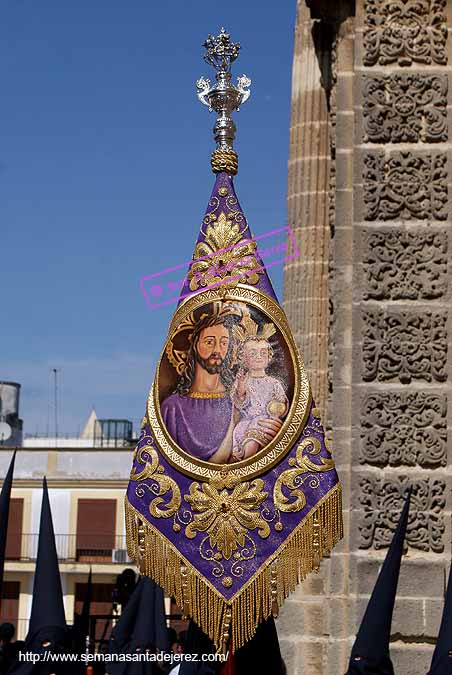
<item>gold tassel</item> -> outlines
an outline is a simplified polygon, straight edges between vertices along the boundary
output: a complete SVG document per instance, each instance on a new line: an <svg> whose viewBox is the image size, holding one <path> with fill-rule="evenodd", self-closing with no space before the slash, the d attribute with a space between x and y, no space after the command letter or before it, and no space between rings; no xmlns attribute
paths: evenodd
<svg viewBox="0 0 452 675"><path fill-rule="evenodd" d="M228 602L183 557L164 536L160 533L126 500L126 529L128 554L138 565L142 573L153 578L182 609L184 616L191 617L211 639L220 653L229 648L233 653L252 638L260 622L271 615L276 616L284 601L301 581L312 571L318 571L321 559L339 542L343 535L341 485L332 489L299 525L238 595Z"/></svg>

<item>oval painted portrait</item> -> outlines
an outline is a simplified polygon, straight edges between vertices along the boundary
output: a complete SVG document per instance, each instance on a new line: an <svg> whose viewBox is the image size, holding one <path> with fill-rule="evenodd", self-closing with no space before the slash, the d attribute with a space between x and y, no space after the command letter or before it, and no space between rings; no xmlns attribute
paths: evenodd
<svg viewBox="0 0 452 675"><path fill-rule="evenodd" d="M296 377L294 346L277 319L282 312L278 306L278 317L273 316L254 304L232 298L204 303L182 316L174 318L158 369L154 401L158 411L158 418L171 445L192 457L196 464L226 465L249 464L264 453L280 437L293 406Z"/></svg>

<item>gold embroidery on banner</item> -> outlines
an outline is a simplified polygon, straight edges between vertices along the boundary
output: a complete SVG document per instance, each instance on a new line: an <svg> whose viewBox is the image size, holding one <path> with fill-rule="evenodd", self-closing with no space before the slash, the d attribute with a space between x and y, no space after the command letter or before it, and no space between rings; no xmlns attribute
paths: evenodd
<svg viewBox="0 0 452 675"><path fill-rule="evenodd" d="M231 489L235 487L241 481L241 477L236 475L231 474L225 467L225 470L220 471L217 475L215 475L210 479L209 483L214 487L218 489L227 488Z"/></svg>
<svg viewBox="0 0 452 675"><path fill-rule="evenodd" d="M233 287L238 285L239 281L253 285L258 283L260 275L263 271L255 256L257 246L255 241L248 239L241 241L244 232L236 218L237 213L233 210L228 216L222 211L218 217L212 213L205 216L210 221L204 233L206 241L197 243L193 257L193 261L187 276L190 283L190 289L195 292L199 288L219 284ZM232 280L225 281L231 276Z"/></svg>
<svg viewBox="0 0 452 675"><path fill-rule="evenodd" d="M187 394L188 398L205 399L212 399L225 398L227 395L225 391L221 392L192 392L192 391Z"/></svg>
<svg viewBox="0 0 452 675"><path fill-rule="evenodd" d="M318 476L309 475L313 473L315 474L333 469L335 465L333 459L328 459L320 458L321 464L317 464L313 462L305 455L303 455L303 450L312 446L312 450L306 453L312 456L319 455L321 448L321 444L318 438L312 437L306 437L299 444L296 451L296 456L289 459L289 464L295 466L295 468L287 469L279 475L275 483L273 493L274 504L279 510L287 513L299 511L307 505L306 496L301 488L304 482L303 474L308 474L309 479L309 486L312 488L318 487ZM292 501L283 493L283 488L290 490L290 495Z"/></svg>
<svg viewBox="0 0 452 675"><path fill-rule="evenodd" d="M252 483L246 482L237 485L230 495L225 489L220 492L211 484L203 483L201 487L198 482L193 482L189 487L190 494L183 497L190 504L194 512L192 521L185 527L185 534L189 539L193 539L197 532L207 532L211 548L216 549L228 561L236 549L245 546L246 531L258 529L258 535L262 538L267 538L270 533L270 528L267 522L262 518L259 508L269 494L262 490L264 483L261 479L256 479Z"/></svg>
<svg viewBox="0 0 452 675"><path fill-rule="evenodd" d="M343 536L341 498L341 488L339 483L328 492L291 532L278 548L255 572L243 587L228 599L198 570L192 566L179 550L132 506L126 496L126 526L128 554L137 564L142 574L152 577L200 627L212 640L218 649L225 649L229 637L228 647L233 653L254 636L258 623L279 611L285 599L306 576L315 569L319 558L323 558ZM220 576L220 583L227 589L230 577Z"/></svg>
<svg viewBox="0 0 452 675"><path fill-rule="evenodd" d="M136 495L140 497L144 496L146 489L156 496L149 505L149 510L152 516L156 518L165 518L172 517L177 511L181 504L181 495L180 490L175 480L164 474L164 468L160 465L157 452L151 444L149 439L147 444L140 448L137 454L137 461L145 466L142 471L136 472L133 468L130 477L132 481L139 481L150 480L151 484L142 483L135 488ZM172 498L166 501L165 497L170 492ZM159 507L163 505L163 509Z"/></svg>

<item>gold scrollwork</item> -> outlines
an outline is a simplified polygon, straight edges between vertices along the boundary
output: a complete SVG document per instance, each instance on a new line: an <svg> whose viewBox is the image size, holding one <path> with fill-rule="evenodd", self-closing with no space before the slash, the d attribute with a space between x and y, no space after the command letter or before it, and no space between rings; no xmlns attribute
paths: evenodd
<svg viewBox="0 0 452 675"><path fill-rule="evenodd" d="M190 494L184 495L184 499L190 504L194 513L193 520L185 527L185 534L190 540L196 536L196 532L207 532L211 549L216 548L224 559L229 560L236 549L245 546L248 531L257 529L260 537L264 539L270 535L270 525L263 519L259 510L261 505L269 495L263 491L264 482L261 478L250 482L246 481L236 486L230 494L226 489L220 491L211 484L205 483L201 485L196 482L191 483L189 490Z"/></svg>
<svg viewBox="0 0 452 675"><path fill-rule="evenodd" d="M224 283L228 286L236 286L239 282L239 278L243 277L242 281L253 285L258 283L262 269L255 256L256 248L256 242L249 239L242 240L243 232L237 219L238 212L233 211L227 217L225 212L221 212L218 217L212 213L208 216L210 221L204 233L205 241L197 243L193 257L194 261L191 266L187 277L190 283L190 288L193 292L199 288Z"/></svg>
<svg viewBox="0 0 452 675"><path fill-rule="evenodd" d="M137 453L137 461L144 466L144 470L137 472L133 468L129 479L142 483L136 487L136 492L138 496L143 496L147 488L155 497L149 505L149 510L152 516L156 518L166 518L174 516L181 504L181 493L176 481L164 474L164 468L160 465L157 452L148 439L147 444L140 448ZM151 480L151 485L141 482L145 480ZM171 497L168 502L166 496L171 492ZM163 504L163 508L159 507Z"/></svg>
<svg viewBox="0 0 452 675"><path fill-rule="evenodd" d="M306 497L302 489L305 474L316 474L334 469L334 461L331 459L320 458L321 464L313 463L303 452L306 448L312 447L311 451L307 450L307 454L314 456L319 455L321 448L321 444L318 438L312 437L307 437L302 440L297 448L295 458L289 459L289 464L295 465L295 468L288 469L281 473L275 483L273 493L273 499L276 506L279 510L286 513L300 511L307 503ZM290 498L284 494L283 488L290 490ZM316 478L314 475L312 487L317 486Z"/></svg>

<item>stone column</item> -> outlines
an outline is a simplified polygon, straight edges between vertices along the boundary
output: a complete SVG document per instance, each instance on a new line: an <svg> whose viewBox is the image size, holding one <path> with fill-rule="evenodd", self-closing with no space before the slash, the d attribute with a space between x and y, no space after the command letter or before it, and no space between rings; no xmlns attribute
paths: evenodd
<svg viewBox="0 0 452 675"><path fill-rule="evenodd" d="M330 155L328 125L328 91L330 83L332 30L329 24L312 20L310 11L303 2L299 2L295 39L292 86L292 98L288 184L288 223L293 230L301 253L300 258L286 264L284 288L284 307L293 328L295 338L305 358L314 397L325 420L328 395L328 335L329 329L328 292L328 265L330 238L329 215L329 169Z"/></svg>
<svg viewBox="0 0 452 675"><path fill-rule="evenodd" d="M314 397L322 412L322 419L328 424L328 402L331 386L331 356L329 347L332 315L332 286L329 273L332 251L332 236L338 224L334 222L334 208L335 116L330 113L336 96L335 47L342 44L339 54L346 53L350 62L348 68L352 69L351 40L344 37L350 29L344 20L350 12L349 3L340 3L342 15L331 16L331 3L325 3L325 10L316 6L309 8L300 0L298 7L293 71L288 202L289 224L294 229L301 254L301 258L287 265L285 271L285 308L307 365ZM348 648L348 634L343 613L347 611L344 586L347 582L347 545L345 540L328 559L323 561L318 575L311 575L285 604L277 624L289 675L321 675L326 672L332 641L346 635L342 643L335 644L333 661L337 668L337 652ZM338 179L338 208L345 218L341 226L349 237L352 224L352 185L345 191L340 182L347 179L341 175ZM351 315L351 267L348 261L345 271L340 269L338 273L345 285L343 299L336 299L339 309L344 305L342 316ZM342 343L349 348L341 351L343 372L351 373L350 330ZM346 473L349 469L349 440L342 455L335 450L336 465L341 472L341 455L346 458ZM342 98L342 88L348 86L351 80L337 73ZM350 418L341 422L350 429ZM347 374L346 383L352 379ZM333 667L334 675L339 672Z"/></svg>

